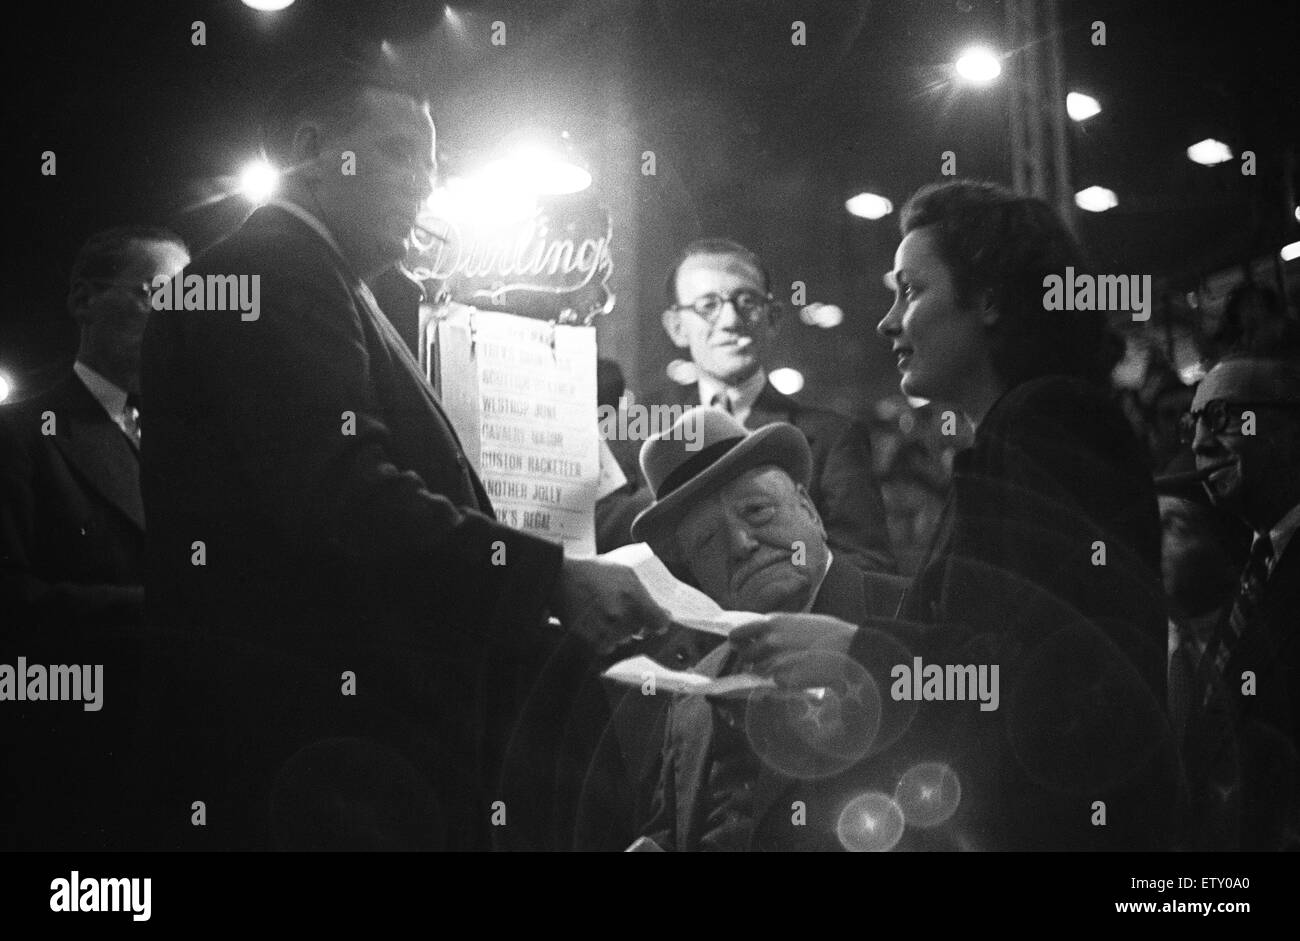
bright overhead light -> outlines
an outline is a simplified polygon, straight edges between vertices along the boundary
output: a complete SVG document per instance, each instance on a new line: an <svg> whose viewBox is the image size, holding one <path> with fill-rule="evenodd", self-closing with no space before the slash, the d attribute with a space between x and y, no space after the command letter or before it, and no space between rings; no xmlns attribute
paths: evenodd
<svg viewBox="0 0 1300 941"><path fill-rule="evenodd" d="M955 62L955 68L959 76L968 81L978 84L984 84L990 82L1001 73L1001 65L997 56L991 51L984 47L973 47L963 52Z"/></svg>
<svg viewBox="0 0 1300 941"><path fill-rule="evenodd" d="M239 186L240 192L253 203L260 204L267 201L277 188L279 176L274 167L262 160L256 160L246 165L240 175Z"/></svg>
<svg viewBox="0 0 1300 941"><path fill-rule="evenodd" d="M292 4L295 0L242 0L243 3L250 8L258 11L269 12L277 11L286 8Z"/></svg>
<svg viewBox="0 0 1300 941"><path fill-rule="evenodd" d="M890 200L878 194L863 192L847 200L845 204L846 209L853 215L871 220L877 220L893 212L893 205Z"/></svg>
<svg viewBox="0 0 1300 941"><path fill-rule="evenodd" d="M773 386L780 392L787 395L797 394L804 386L804 377L799 371L788 367L784 367L773 370L768 377Z"/></svg>
<svg viewBox="0 0 1300 941"><path fill-rule="evenodd" d="M1207 166L1212 166L1233 159L1233 153L1227 144L1211 138L1207 138L1187 148L1187 156L1194 162Z"/></svg>
<svg viewBox="0 0 1300 941"><path fill-rule="evenodd" d="M1075 203L1079 208L1092 212L1101 212L1111 209L1119 204L1116 195L1112 190L1099 186L1092 186L1075 193Z"/></svg>
<svg viewBox="0 0 1300 941"><path fill-rule="evenodd" d="M1294 215L1297 222L1300 222L1300 206L1297 206L1294 211Z"/></svg>
<svg viewBox="0 0 1300 941"><path fill-rule="evenodd" d="M837 326L843 322L844 316L843 310L837 305L832 305L817 302L804 306L800 311L800 318L803 323L813 326L829 329Z"/></svg>
<svg viewBox="0 0 1300 941"><path fill-rule="evenodd" d="M0 373L0 402L6 401L11 393L12 389L12 384L6 375Z"/></svg>
<svg viewBox="0 0 1300 941"><path fill-rule="evenodd" d="M587 189L593 181L590 173L585 169L541 148L530 147L519 150L507 157L493 162L483 169L480 179L489 186L497 186L529 192L536 195L561 195L574 193Z"/></svg>
<svg viewBox="0 0 1300 941"><path fill-rule="evenodd" d="M1283 261L1290 261L1300 257L1300 240L1284 246L1281 250L1280 254Z"/></svg>
<svg viewBox="0 0 1300 941"><path fill-rule="evenodd" d="M1069 92L1066 101L1067 113L1072 120L1081 122L1101 112L1100 104L1096 99L1088 95L1076 92Z"/></svg>

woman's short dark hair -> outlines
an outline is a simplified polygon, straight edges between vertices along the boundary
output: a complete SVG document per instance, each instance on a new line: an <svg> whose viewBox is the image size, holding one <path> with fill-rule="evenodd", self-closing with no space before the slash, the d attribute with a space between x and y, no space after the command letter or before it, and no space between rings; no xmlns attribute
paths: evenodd
<svg viewBox="0 0 1300 941"><path fill-rule="evenodd" d="M1065 278L1067 266L1082 274L1088 267L1080 246L1056 212L1042 199L1018 195L1003 186L986 182L960 180L926 186L909 198L900 215L900 228L903 235L925 227L932 233L937 252L951 272L958 301L964 305L976 305L986 298L999 309L1000 317L990 329L993 366L1008 388L1042 375L1059 374L1075 376L1104 385L1122 352L1122 342L1109 330L1104 313L1093 311L1049 311L1044 309L1044 277L1053 274Z"/></svg>

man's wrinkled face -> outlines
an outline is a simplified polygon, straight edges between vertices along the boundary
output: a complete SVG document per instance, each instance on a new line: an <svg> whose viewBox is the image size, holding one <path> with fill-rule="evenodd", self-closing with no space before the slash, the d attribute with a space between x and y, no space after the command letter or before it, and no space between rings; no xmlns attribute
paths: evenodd
<svg viewBox="0 0 1300 941"><path fill-rule="evenodd" d="M824 573L828 553L823 526L809 495L782 469L770 465L749 470L703 500L684 517L675 534L676 548L698 586L724 609L762 613L803 610Z"/></svg>
<svg viewBox="0 0 1300 941"><path fill-rule="evenodd" d="M427 107L400 93L370 89L364 94L359 121L349 129L326 136L317 175L317 195L328 218L326 222L351 258L362 267L375 268L394 262L404 255L411 229L425 200L432 192L436 170L436 131ZM342 173L344 151L355 153L355 174Z"/></svg>
<svg viewBox="0 0 1300 941"><path fill-rule="evenodd" d="M721 382L734 386L751 377L761 365L765 353L775 334L774 310L770 309L753 323L730 303L724 303L712 324L689 306L710 293L724 299L733 297L737 291L748 291L766 297L762 273L742 258L732 255L703 254L689 257L680 267L676 277L676 291L679 308L664 312L664 326L673 342L680 348L689 350L692 360L698 369Z"/></svg>
<svg viewBox="0 0 1300 941"><path fill-rule="evenodd" d="M1197 388L1192 404L1192 412L1200 412L1213 400L1229 402L1227 426L1212 432L1205 420L1198 421L1192 447L1198 470L1219 467L1204 483L1212 500L1232 512L1249 516L1251 507L1260 497L1278 489L1300 471L1296 464L1296 441L1300 433L1300 403L1292 402L1288 408L1278 394L1278 365L1266 360L1232 359L1215 366ZM1242 419L1246 410L1254 414L1253 434L1247 434Z"/></svg>

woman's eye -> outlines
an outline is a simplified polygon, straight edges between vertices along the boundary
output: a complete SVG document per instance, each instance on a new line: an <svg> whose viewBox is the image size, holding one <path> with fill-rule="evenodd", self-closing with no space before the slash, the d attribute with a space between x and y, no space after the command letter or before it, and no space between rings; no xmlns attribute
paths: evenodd
<svg viewBox="0 0 1300 941"><path fill-rule="evenodd" d="M754 505L747 512L747 516L750 522L756 524L763 524L770 521L774 515L775 511L774 507L767 505Z"/></svg>

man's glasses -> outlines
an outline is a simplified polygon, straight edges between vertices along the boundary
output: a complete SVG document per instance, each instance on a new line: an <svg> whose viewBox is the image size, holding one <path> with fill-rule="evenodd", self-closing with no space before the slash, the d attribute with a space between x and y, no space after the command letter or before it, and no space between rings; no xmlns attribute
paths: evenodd
<svg viewBox="0 0 1300 941"><path fill-rule="evenodd" d="M122 282L109 279L92 278L87 280L100 288L116 288L128 294L137 300L150 304L155 289L147 282Z"/></svg>
<svg viewBox="0 0 1300 941"><path fill-rule="evenodd" d="M1239 433L1243 423L1243 413L1262 407L1293 409L1300 408L1300 403L1270 402L1231 402L1220 398L1206 403L1204 408L1197 410L1190 410L1182 415L1179 421L1179 437L1181 444L1191 445L1195 438L1198 424L1203 421L1211 434L1230 433Z"/></svg>
<svg viewBox="0 0 1300 941"><path fill-rule="evenodd" d="M689 309L712 325L716 322L726 304L730 303L739 316L749 324L755 324L761 320L773 306L773 299L771 295L748 289L741 289L726 297L715 293L710 293L700 296L690 303L676 305L673 309L680 310Z"/></svg>

